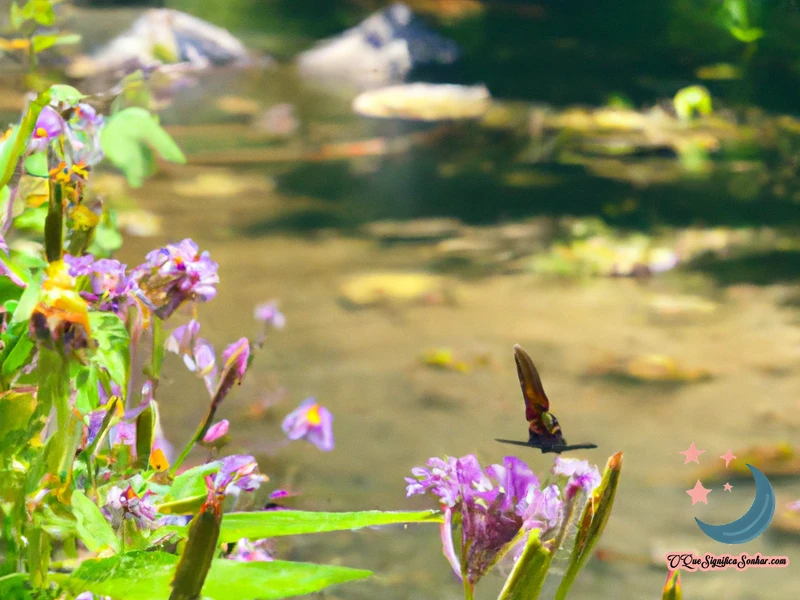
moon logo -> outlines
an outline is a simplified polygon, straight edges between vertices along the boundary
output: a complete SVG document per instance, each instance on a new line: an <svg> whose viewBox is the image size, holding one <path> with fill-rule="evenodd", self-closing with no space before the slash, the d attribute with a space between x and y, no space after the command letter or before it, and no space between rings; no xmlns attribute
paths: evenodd
<svg viewBox="0 0 800 600"><path fill-rule="evenodd" d="M707 536L716 541L728 544L741 544L753 540L764 532L770 524L773 518L776 506L776 501L773 489L766 476L754 466L746 464L754 478L756 486L755 497L751 506L745 514L737 520L721 525L710 525L696 518L695 519L699 527Z"/></svg>

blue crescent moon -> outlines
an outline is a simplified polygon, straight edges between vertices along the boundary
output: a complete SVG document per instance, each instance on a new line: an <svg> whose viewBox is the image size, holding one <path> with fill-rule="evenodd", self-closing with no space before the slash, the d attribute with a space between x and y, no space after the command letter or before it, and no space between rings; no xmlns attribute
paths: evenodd
<svg viewBox="0 0 800 600"><path fill-rule="evenodd" d="M755 497L750 508L742 517L729 523L721 525L711 525L695 518L698 525L703 532L713 540L727 544L741 544L753 540L764 532L770 524L773 518L776 506L776 501L773 489L767 477L758 469L752 465L746 464L755 479L756 489Z"/></svg>

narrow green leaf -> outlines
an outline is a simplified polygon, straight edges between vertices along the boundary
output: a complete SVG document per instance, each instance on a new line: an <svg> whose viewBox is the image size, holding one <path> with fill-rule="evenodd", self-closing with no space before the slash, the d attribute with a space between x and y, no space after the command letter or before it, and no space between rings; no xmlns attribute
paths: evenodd
<svg viewBox="0 0 800 600"><path fill-rule="evenodd" d="M0 148L0 169L2 169L2 176L0 176L0 187L7 185L14 173L18 161L25 151L27 146L27 142L33 131L40 112L50 101L50 92L46 91L38 96L29 106L27 111L19 125L13 129Z"/></svg>
<svg viewBox="0 0 800 600"><path fill-rule="evenodd" d="M155 436L156 424L158 420L157 404L154 400L150 400L147 407L137 416L136 423L136 444L137 460L141 468L145 469L149 469L149 462Z"/></svg>
<svg viewBox="0 0 800 600"><path fill-rule="evenodd" d="M622 451L609 457L601 482L587 502L580 520L575 542L566 572L556 592L555 600L564 600L569 590L578 574L588 561L595 546L598 542L610 517L620 478L622 459Z"/></svg>
<svg viewBox="0 0 800 600"><path fill-rule="evenodd" d="M115 551L119 551L119 540L98 506L81 491L73 491L72 496L72 508L77 520L77 530L80 538L90 551L95 552L105 547L110 547Z"/></svg>
<svg viewBox="0 0 800 600"><path fill-rule="evenodd" d="M537 600L543 587L553 557L552 553L543 546L539 538L540 530L536 529L531 532L523 552L506 581L497 600Z"/></svg>
<svg viewBox="0 0 800 600"><path fill-rule="evenodd" d="M258 563L242 563L230 560L218 559L213 561L202 595L203 600L272 600L314 593L328 586L366 578L372 574L368 571L343 567L279 561ZM74 593L90 591L97 595L110 595L116 600L167 600L170 593L170 585L178 560L177 556L158 551L150 552L139 551L97 560L87 560L71 575L52 573L50 578Z"/></svg>
<svg viewBox="0 0 800 600"><path fill-rule="evenodd" d="M55 46L78 44L81 40L81 35L77 34L58 34L56 35L37 35L32 38L32 47L34 52L38 53Z"/></svg>
<svg viewBox="0 0 800 600"><path fill-rule="evenodd" d="M385 512L381 511L341 512L337 513L285 510L274 511L227 513L221 527L220 543L235 542L244 537L252 539L359 529L366 527L395 524L418 523L440 523L442 519L438 511L421 511L417 512L407 511ZM177 527L169 526L164 531L174 531L185 535L187 527Z"/></svg>

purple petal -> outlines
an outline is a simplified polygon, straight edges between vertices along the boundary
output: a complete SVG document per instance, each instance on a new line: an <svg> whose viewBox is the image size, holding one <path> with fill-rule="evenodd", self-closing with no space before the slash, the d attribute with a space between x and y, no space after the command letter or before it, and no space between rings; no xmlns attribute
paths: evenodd
<svg viewBox="0 0 800 600"><path fill-rule="evenodd" d="M229 420L222 420L209 428L202 441L206 443L212 443L227 435L229 428Z"/></svg>

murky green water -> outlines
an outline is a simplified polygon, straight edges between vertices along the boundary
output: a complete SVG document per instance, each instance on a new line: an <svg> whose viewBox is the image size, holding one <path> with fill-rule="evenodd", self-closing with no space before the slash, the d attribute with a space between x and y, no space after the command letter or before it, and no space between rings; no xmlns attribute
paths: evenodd
<svg viewBox="0 0 800 600"><path fill-rule="evenodd" d="M427 245L385 247L356 235L357 226L375 219L454 216L473 224L496 224L538 215L600 215L605 205L633 197L635 209L610 221L645 231L658 224L798 224L798 204L759 188L743 202L730 197L740 185L723 176L641 187L588 174L582 166L524 163L526 134L517 130L491 131L470 123L441 130L356 118L349 109L350 96L307 86L286 64L268 72L220 72L203 76L200 86L184 91L162 117L190 156L190 166L168 169L134 194L142 206L164 218L164 232L152 239L128 238L120 259L134 264L159 243L192 237L221 264L219 297L199 311L206 334L217 347L253 331L252 306L276 297L287 317L288 328L271 336L243 385L219 413L231 421L235 449L253 451L277 488L289 485L303 493L292 504L305 510L406 509L432 506L423 499L405 500L403 476L433 455L477 453L484 463L498 461L510 450L492 439L524 437L523 407L512 359L512 344L522 343L539 366L549 397L570 441L594 441L600 448L581 454L601 466L614 451L625 451L622 485L601 547L636 557L649 556L655 548L690 548L721 554L730 549L703 537L693 521L725 522L741 514L751 503L752 484L738 481L729 495L716 485L706 505L692 506L685 494L699 474L678 453L695 441L707 467L727 450L783 440L800 444L800 331L796 307L785 304L800 273L794 253L779 254L777 263L757 258L746 272L735 265L724 280L684 269L645 281L624 279L560 280L529 273L452 278L457 304L348 310L337 301L344 277L373 270L417 271L428 267L433 252ZM653 102L692 80L678 57L645 63L633 49L642 35L590 16L583 25L547 4L552 19L499 16L491 28L472 22L442 27L468 46L468 55L452 79L465 82L485 81L496 97L561 105L579 102L601 103L609 92L623 91L637 102ZM293 538L282 543L282 557L374 569L377 578L319 594L325 598L456 599L462 593L443 556L436 526ZM684 575L685 598L776 599L795 597L798 566ZM715 373L710 381L677 386L623 384L586 376L591 365L609 355L627 356L662 353ZM579 578L573 598L633 600L657 597L667 570L628 562L604 564L594 561ZM160 392L165 430L176 445L189 436L207 401L203 387L173 359ZM297 135L284 143L248 138L247 119L216 110L214 100L225 94L250 98L265 108L280 102L294 103L302 125ZM311 394L333 412L337 450L327 455L304 443L281 446L280 418ZM429 136L406 152L341 160L296 160L297 155L323 145L402 136L428 130ZM655 294L696 294L721 302L715 313L677 323L654 318L648 304ZM459 356L490 356L489 365L462 375L420 367L419 354L430 347L451 347ZM248 182L240 191L193 197L176 193L176 187L210 173ZM800 542L767 534L742 549L800 560ZM249 407L285 388L287 395L262 418L252 418ZM666 10L643 4L626 18L652 26ZM324 11L329 21L291 33L298 46L309 35L330 33L335 14ZM779 507L800 496L800 480L776 483ZM259 161L238 162L233 151L250 145L269 150ZM247 35L271 50L293 46L286 37ZM552 458L531 451L520 453L538 472L550 469ZM490 598L502 581L492 576L479 586L478 598ZM729 89L731 99L751 98L750 81ZM528 172L527 186L509 185L509 173ZM785 108L784 95L772 94L772 109Z"/></svg>

